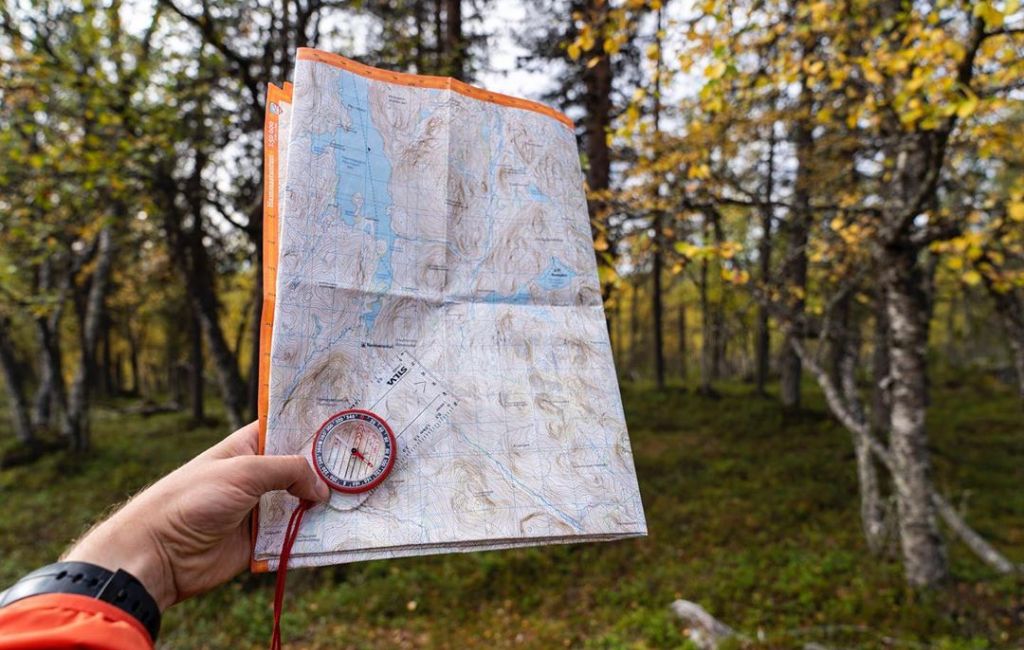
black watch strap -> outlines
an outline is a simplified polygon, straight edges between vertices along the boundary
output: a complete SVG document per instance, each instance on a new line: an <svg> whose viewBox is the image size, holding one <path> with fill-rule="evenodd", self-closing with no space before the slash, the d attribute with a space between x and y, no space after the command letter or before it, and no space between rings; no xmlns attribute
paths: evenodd
<svg viewBox="0 0 1024 650"><path fill-rule="evenodd" d="M63 593L87 596L109 603L123 610L138 620L148 632L154 643L160 628L161 614L156 601L136 578L124 570L113 572L92 564L81 562L58 562L39 569L23 577L8 589L0 594L0 608L32 596L53 593Z"/></svg>

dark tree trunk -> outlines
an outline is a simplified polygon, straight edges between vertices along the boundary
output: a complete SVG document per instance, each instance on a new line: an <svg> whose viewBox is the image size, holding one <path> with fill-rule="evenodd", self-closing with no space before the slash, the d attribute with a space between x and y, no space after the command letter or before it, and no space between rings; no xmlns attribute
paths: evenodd
<svg viewBox="0 0 1024 650"><path fill-rule="evenodd" d="M39 357L36 365L39 369L39 384L35 393L30 417L34 429L44 429L49 427L55 399L53 395L54 387L53 388L54 379L47 358L45 350L40 349L38 353Z"/></svg>
<svg viewBox="0 0 1024 650"><path fill-rule="evenodd" d="M653 242L652 289L652 311L656 386L660 390L665 389L665 360L663 336L663 311L662 278L665 240L664 229L664 217L661 206L657 205L653 218L654 236ZM657 65L655 69L653 119L654 123L655 153L660 151L661 85L661 37L663 17L660 7L657 11L657 18L655 30L655 44L658 49ZM657 184L654 197L660 202L663 192L661 178L656 178Z"/></svg>
<svg viewBox="0 0 1024 650"><path fill-rule="evenodd" d="M591 67L587 67L583 74L584 94L583 102L585 113L583 120L583 141L588 164L586 175L588 188L592 191L607 189L610 183L611 153L607 138L607 132L612 120L612 103L613 71L610 57L601 52L594 52L597 62ZM589 5L598 5L597 0L590 0ZM591 11L598 12L603 11L595 7Z"/></svg>
<svg viewBox="0 0 1024 650"><path fill-rule="evenodd" d="M36 423L45 427L54 413L58 418L58 428L62 436L71 437L73 428L68 412L67 394L63 377L63 366L58 329L62 305L58 305L55 312L47 317L39 316L35 320L40 359L39 362L47 384L41 388L36 398Z"/></svg>
<svg viewBox="0 0 1024 650"><path fill-rule="evenodd" d="M193 309L190 315L189 344L189 388L192 419L197 426L205 421L204 402L204 379L203 338L200 320Z"/></svg>
<svg viewBox="0 0 1024 650"><path fill-rule="evenodd" d="M711 362L710 375L712 380L716 381L722 379L725 364L727 343L725 304L725 285L720 281L722 265L719 259L716 263L716 275L719 279L721 289L718 299L710 302L710 307L712 311L711 326ZM725 238L721 216L717 210L709 210L707 214L711 220L711 228L716 246L720 247L725 242Z"/></svg>
<svg viewBox="0 0 1024 650"><path fill-rule="evenodd" d="M712 314L712 320L711 345L712 349L711 372L712 379L717 381L723 378L726 362L727 346L728 342L726 332L726 318L723 298L711 302Z"/></svg>
<svg viewBox="0 0 1024 650"><path fill-rule="evenodd" d="M663 342L663 333L662 274L662 255L660 250L655 250L652 271L652 323L654 343L654 358L656 385L659 390L665 388L665 362Z"/></svg>
<svg viewBox="0 0 1024 650"><path fill-rule="evenodd" d="M137 396L142 394L139 373L138 344L137 337L130 324L126 327L127 335L127 339L129 346L129 358L128 356L131 378L131 383L127 391L131 395Z"/></svg>
<svg viewBox="0 0 1024 650"><path fill-rule="evenodd" d="M246 422L245 415L248 399L248 387L240 374L237 359L227 342L219 318L220 306L214 284L215 274L203 241L204 235L202 207L204 203L201 180L207 157L199 155L192 175L185 190L186 198L191 208L191 227L186 231L183 225L185 218L176 203L178 188L173 178L166 177L160 188L165 192L167 213L165 220L165 228L176 265L184 277L191 307L198 318L214 368L229 424L233 428L240 428Z"/></svg>
<svg viewBox="0 0 1024 650"><path fill-rule="evenodd" d="M435 54L434 69L439 72L444 70L446 66L445 35L443 20L443 11L444 3L448 0L434 0L434 11L433 16L435 43Z"/></svg>
<svg viewBox="0 0 1024 650"><path fill-rule="evenodd" d="M679 351L681 377L685 384L688 377L688 366L687 323L686 306L685 303L680 305L678 312Z"/></svg>
<svg viewBox="0 0 1024 650"><path fill-rule="evenodd" d="M54 399L53 394L53 383L54 379L47 356L46 341L38 324L42 321L44 329L47 321L46 316L38 315L34 319L35 330L38 347L38 355L36 364L39 381L36 392L34 396L30 418L33 429L44 429L49 427ZM37 277L36 291L41 295L45 295L52 288L52 275L50 259L45 259L40 265ZM63 309L62 298L55 307L54 311Z"/></svg>
<svg viewBox="0 0 1024 650"><path fill-rule="evenodd" d="M71 281L71 271L67 270L59 276L59 280L55 282L53 271L53 260L47 258L41 265L39 275L39 290L44 293L55 289L56 293L53 309L48 314L35 316L34 321L38 351L38 363L40 383L34 399L32 416L33 424L36 428L44 429L50 426L51 419L55 414L59 419L59 429L62 435L70 436L71 426L67 414L67 404L60 347L59 330Z"/></svg>
<svg viewBox="0 0 1024 650"><path fill-rule="evenodd" d="M988 291L994 302L996 310L1004 329L1018 381L1018 392L1022 405L1024 405L1024 302L1019 291L1012 287L1004 290L998 289L994 286L986 275L982 273Z"/></svg>
<svg viewBox="0 0 1024 650"><path fill-rule="evenodd" d="M113 361L113 390L115 395L120 395L124 393L123 358L122 354L118 352Z"/></svg>
<svg viewBox="0 0 1024 650"><path fill-rule="evenodd" d="M219 320L220 304L213 287L212 272L206 249L202 242L201 216L197 214L193 219L193 227L189 237L190 242L191 276L189 284L194 317L198 322L216 373L229 424L233 428L238 429L244 424L248 393L247 386L239 372L237 359L229 347ZM195 346L197 338L193 329L192 370L193 375L192 388L193 410L196 415L197 383L199 387L198 401L202 401L202 384L195 378L202 378L202 349L197 358ZM197 367L195 363L198 357L201 364Z"/></svg>
<svg viewBox="0 0 1024 650"><path fill-rule="evenodd" d="M179 410L185 408L185 394L186 386L189 382L189 375L190 371L188 365L181 362L177 362L168 368L168 379L170 387L172 402L176 405Z"/></svg>
<svg viewBox="0 0 1024 650"><path fill-rule="evenodd" d="M620 295L616 301L615 326L617 333L616 337L618 350L616 361L620 374L624 369L627 362L626 352L627 348L626 329L626 316L624 307L622 303L625 293L625 287L619 288Z"/></svg>
<svg viewBox="0 0 1024 650"><path fill-rule="evenodd" d="M630 372L635 374L638 371L637 367L639 359L639 301L638 290L639 280L635 274L631 279L632 297L630 308Z"/></svg>
<svg viewBox="0 0 1024 650"><path fill-rule="evenodd" d="M712 384L713 348L713 339L709 299L707 282L708 278L708 263L706 259L701 262L699 289L701 310L702 336L700 374L700 393L709 394L713 392Z"/></svg>
<svg viewBox="0 0 1024 650"><path fill-rule="evenodd" d="M871 428L878 435L888 435L891 407L889 349L889 322L884 289L879 289L875 292L874 307L874 327L872 361Z"/></svg>
<svg viewBox="0 0 1024 650"><path fill-rule="evenodd" d="M702 256L698 286L701 311L701 324L702 336L699 393L706 395L713 394L714 390L712 386L715 349L712 308L709 296L709 262L706 256ZM711 218L705 211L702 229L704 244L710 239Z"/></svg>
<svg viewBox="0 0 1024 650"><path fill-rule="evenodd" d="M606 321L608 331L610 348L612 352L613 360L618 359L621 351L619 337L620 331L620 321L619 317L620 307L618 300L611 302Z"/></svg>
<svg viewBox="0 0 1024 650"><path fill-rule="evenodd" d="M445 41L448 58L447 73L456 79L465 80L466 76L466 62L467 48L462 29L462 23L461 0L445 0Z"/></svg>
<svg viewBox="0 0 1024 650"><path fill-rule="evenodd" d="M961 331L959 332L960 338L963 343L963 353L966 358L973 358L979 354L977 346L978 340L983 337L976 336L978 328L977 325L977 318L976 301L971 291L963 291L961 295L960 308L962 312L962 316Z"/></svg>
<svg viewBox="0 0 1024 650"><path fill-rule="evenodd" d="M105 313L102 322L102 336L101 340L102 352L100 363L102 367L103 391L106 396L111 396L115 395L114 382L114 374L113 357L111 349L111 326L109 313Z"/></svg>
<svg viewBox="0 0 1024 650"><path fill-rule="evenodd" d="M794 297L791 293L790 307L795 313L793 321L788 323L785 329L785 337L779 362L780 378L780 398L784 407L790 409L799 409L801 400L801 380L802 368L800 358L792 352L791 340L802 337L802 328L801 324L804 302L803 297ZM798 228L796 232L790 231L790 252L797 258L788 268L786 287L791 290L796 289L801 296L806 283L806 258L803 252L793 252L795 247L803 248L807 243L806 229Z"/></svg>
<svg viewBox="0 0 1024 650"><path fill-rule="evenodd" d="M801 113L794 126L794 144L796 149L797 169L793 198L793 209L786 223L787 245L782 271L784 282L783 286L788 314L780 360L780 396L783 406L788 409L800 409L802 362L795 352L791 343L794 337L802 337L808 262L806 249L813 216L810 203L813 172L811 161L814 154L812 134L808 123L811 108L807 88L802 88Z"/></svg>
<svg viewBox="0 0 1024 650"><path fill-rule="evenodd" d="M59 378L54 375L53 367L50 362L52 350L50 346L51 331L48 325L49 318L42 316L37 316L34 320L38 350L37 365L39 377L39 384L33 400L31 418L34 429L45 429L49 427L55 408L63 408L63 401L59 406L57 402L55 381ZM56 310L62 310L62 306L57 306Z"/></svg>
<svg viewBox="0 0 1024 650"><path fill-rule="evenodd" d="M427 50L424 25L425 21L424 6L426 0L413 0L413 18L415 37L415 42L414 63L417 74L424 74Z"/></svg>
<svg viewBox="0 0 1024 650"><path fill-rule="evenodd" d="M219 303L209 280L204 280L211 272L207 261L205 248L200 243L192 248L195 262L192 301L197 313L217 377L230 427L237 429L245 424L244 414L248 403L248 389L239 372L237 359L228 346L219 319Z"/></svg>
<svg viewBox="0 0 1024 650"><path fill-rule="evenodd" d="M173 161L157 170L156 182L166 217L165 224L175 263L187 283L189 298L198 316L229 421L234 427L243 425L250 391L242 376L236 355L225 340L225 334L218 320L219 310L215 281L217 273L203 244L204 234L203 222L210 189L203 181L212 177L209 158L218 138L209 132L208 98L202 97L183 116L192 132L192 149L181 153L181 160ZM196 30L196 36L224 59L231 72L243 82L247 92L238 108L243 123L250 132L261 128L264 120L265 80L280 77L296 47L302 45L316 46L325 12L324 2L285 3L285 10L272 25L257 28L249 35L257 38L220 38L237 27L205 10L194 19L185 18ZM444 34L441 16L445 6L441 0L434 0L438 53L437 70L442 69ZM249 225L243 228L258 249L261 240L259 208L249 213ZM161 2L163 6L182 16L188 14L176 3ZM178 181L176 169L191 167L191 172L184 182ZM407 2L397 10L401 16L409 17ZM257 188L249 188L253 200L259 196ZM461 19L451 23L461 32Z"/></svg>
<svg viewBox="0 0 1024 650"><path fill-rule="evenodd" d="M962 368L963 364L961 360L961 350L958 342L956 316L960 306L962 293L957 286L951 292L946 317L946 337L944 343L944 358L946 365L950 368L958 370Z"/></svg>
<svg viewBox="0 0 1024 650"><path fill-rule="evenodd" d="M611 153L607 138L607 133L613 118L612 96L614 73L610 57L600 49L589 55L590 60L596 59L594 66L583 69L582 78L584 91L582 101L584 110L582 142L587 162L585 175L588 192L592 193L606 190L610 187L611 169ZM615 244L605 222L607 207L604 202L588 197L588 210L592 225L592 233L596 238L600 233L608 240L609 249L604 256L597 250L597 264L599 269L610 265L609 259L615 255ZM597 16L602 15L607 10L598 4L597 0L586 0L586 10ZM614 285L611 279L605 279L601 285L602 297L606 301L611 294Z"/></svg>
<svg viewBox="0 0 1024 650"><path fill-rule="evenodd" d="M925 421L928 388L927 384L928 298L915 247L892 243L883 252L881 270L887 305L892 386L892 407L890 421L890 446L894 464L893 476L897 500L900 539L906 579L913 586L935 586L947 577L947 566L944 546L938 527L935 508L932 499L931 465Z"/></svg>
<svg viewBox="0 0 1024 650"><path fill-rule="evenodd" d="M828 335L828 370L831 381L837 386L842 386L843 365L849 352L848 345L852 299L850 293L847 293L832 305L829 319L832 325Z"/></svg>
<svg viewBox="0 0 1024 650"><path fill-rule="evenodd" d="M250 420L255 420L258 416L259 363L261 353L260 344L260 334L263 302L262 297L262 278L257 281L259 291L255 296L255 301L253 307L253 320L250 324L251 348L250 362L247 380L248 384L249 414ZM261 276L263 272L258 272L256 276Z"/></svg>
<svg viewBox="0 0 1024 650"><path fill-rule="evenodd" d="M771 281L772 219L772 210L770 206L772 195L774 160L774 139L772 139L768 162L768 179L766 183L765 202L760 209L762 235L759 247L759 265L761 286L767 289ZM761 304L758 309L757 320L757 329L755 337L755 390L758 395L765 395L770 367L770 344L769 309L767 304Z"/></svg>
<svg viewBox="0 0 1024 650"><path fill-rule="evenodd" d="M195 326L195 322L187 302L185 303L186 315L188 319L188 327L186 332L182 332L178 326L168 326L165 330L166 334L165 363L167 371L166 377L167 389L170 394L172 403L176 404L179 408L183 408L185 403L183 374L188 374L188 368L183 366L180 356L181 338L185 336L191 337Z"/></svg>
<svg viewBox="0 0 1024 650"><path fill-rule="evenodd" d="M0 317L0 371L3 375L7 390L11 421L15 435L22 444L34 449L37 443L30 416L28 403L24 395L22 382L10 337L10 327L8 322Z"/></svg>

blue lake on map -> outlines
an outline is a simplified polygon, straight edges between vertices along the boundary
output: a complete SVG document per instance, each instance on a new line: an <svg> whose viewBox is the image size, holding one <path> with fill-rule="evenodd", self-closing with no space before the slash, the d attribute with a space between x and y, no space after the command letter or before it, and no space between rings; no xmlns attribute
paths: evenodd
<svg viewBox="0 0 1024 650"><path fill-rule="evenodd" d="M556 290L564 288L569 285L576 274L572 269L556 258L552 257L549 265L535 280L538 285L547 290Z"/></svg>
<svg viewBox="0 0 1024 650"><path fill-rule="evenodd" d="M395 237L391 222L391 198L388 187L391 181L392 167L385 153L383 137L369 115L369 80L355 74L341 73L339 81L338 92L351 118L351 127L338 126L335 130L314 134L311 147L314 154L323 154L327 147L333 148L337 182L335 198L339 218L348 226L355 227L355 216L361 211L355 200L356 195L362 195L361 214L373 223L375 239L385 245L374 275L374 286L361 288L379 293L387 292L391 287L393 279L392 259ZM368 310L362 316L367 329L371 329L382 306L379 298L368 304Z"/></svg>

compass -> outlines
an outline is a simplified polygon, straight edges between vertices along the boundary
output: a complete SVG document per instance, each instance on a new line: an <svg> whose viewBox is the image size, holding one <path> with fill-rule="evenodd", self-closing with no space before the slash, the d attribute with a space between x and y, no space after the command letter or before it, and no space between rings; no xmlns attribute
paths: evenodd
<svg viewBox="0 0 1024 650"><path fill-rule="evenodd" d="M371 411L359 409L349 409L335 414L326 420L316 433L312 448L313 466L322 479L334 490L342 493L355 494L366 492L380 484L389 474L394 464L397 453L397 445L395 435L385 420Z"/></svg>

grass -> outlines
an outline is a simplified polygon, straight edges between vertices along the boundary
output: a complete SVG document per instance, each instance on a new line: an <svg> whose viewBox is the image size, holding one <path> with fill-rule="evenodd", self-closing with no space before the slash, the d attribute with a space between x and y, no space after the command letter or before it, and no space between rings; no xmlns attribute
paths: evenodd
<svg viewBox="0 0 1024 650"><path fill-rule="evenodd" d="M831 647L898 648L1006 648L1024 646L1024 579L996 576L953 540L949 549L954 578L944 590L918 594L903 587L900 565L893 557L870 557L860 535L853 458L849 436L826 416L820 398L810 389L804 414L784 415L775 401L750 397L748 386L725 385L721 400L708 400L676 388L660 393L642 385L626 385L623 392L651 536L642 540L384 561L290 573L284 630L288 648L687 648L683 630L666 607L676 597L692 599L747 636L744 647L785 648L816 642ZM0 473L0 585L56 557L63 547L109 507L220 438L224 427L185 428L185 415L169 414L146 419L122 417L109 407L98 409L94 419L95 451L83 459L54 454L32 465ZM1024 561L1024 417L1010 390L983 381L935 387L930 419L937 484L967 512L967 520L1018 563ZM167 612L160 645L177 648L259 648L267 645L271 619L272 576L246 576Z"/></svg>

